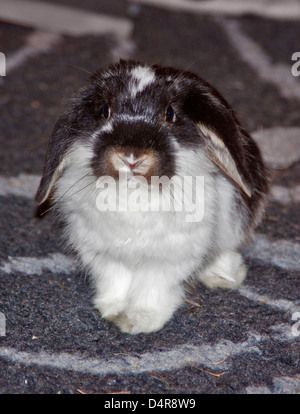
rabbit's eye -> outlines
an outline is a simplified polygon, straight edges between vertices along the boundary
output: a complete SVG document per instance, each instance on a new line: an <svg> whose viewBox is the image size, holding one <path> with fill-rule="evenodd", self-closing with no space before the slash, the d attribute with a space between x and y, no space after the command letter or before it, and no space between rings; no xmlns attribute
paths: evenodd
<svg viewBox="0 0 300 414"><path fill-rule="evenodd" d="M166 116L166 121L170 123L173 122L174 122L175 118L175 114L174 110L172 106L168 106L168 108L167 108L165 116Z"/></svg>
<svg viewBox="0 0 300 414"><path fill-rule="evenodd" d="M103 115L105 119L109 119L111 116L111 109L109 105L107 104L105 104L103 108Z"/></svg>

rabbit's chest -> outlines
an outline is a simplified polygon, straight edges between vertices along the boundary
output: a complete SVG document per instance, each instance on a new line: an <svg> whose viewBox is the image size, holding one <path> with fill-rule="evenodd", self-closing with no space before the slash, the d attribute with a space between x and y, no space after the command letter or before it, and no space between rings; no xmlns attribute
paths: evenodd
<svg viewBox="0 0 300 414"><path fill-rule="evenodd" d="M108 212L102 214L101 218L97 221L97 225L91 226L84 239L92 241L93 248L99 253L102 253L131 261L135 261L140 258L146 258L156 260L167 260L178 261L195 258L199 260L202 254L205 254L207 243L204 242L209 236L210 228L203 223L186 223L180 215L158 212L133 213L127 212L122 213L118 212Z"/></svg>

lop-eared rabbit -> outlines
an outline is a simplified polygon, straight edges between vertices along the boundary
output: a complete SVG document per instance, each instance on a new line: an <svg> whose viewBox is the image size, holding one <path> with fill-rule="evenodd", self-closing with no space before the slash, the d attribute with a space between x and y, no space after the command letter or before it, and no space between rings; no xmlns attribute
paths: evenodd
<svg viewBox="0 0 300 414"><path fill-rule="evenodd" d="M50 138L43 174L36 198L39 205L51 197L55 211L65 224L64 236L67 245L75 251L80 262L90 275L95 289L94 303L104 318L112 321L124 332L134 334L142 332L147 333L161 329L183 302L185 283L191 278L197 278L210 288L238 288L247 274L240 251L262 218L268 187L267 174L258 147L239 122L233 110L221 95L209 84L194 74L172 68L122 60L92 75L88 86L72 99L69 108L59 119ZM167 209L162 202L168 198Z"/></svg>

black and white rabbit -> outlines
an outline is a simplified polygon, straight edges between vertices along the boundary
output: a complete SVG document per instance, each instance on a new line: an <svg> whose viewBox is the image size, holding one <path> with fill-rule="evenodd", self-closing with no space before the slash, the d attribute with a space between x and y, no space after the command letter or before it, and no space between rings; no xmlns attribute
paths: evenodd
<svg viewBox="0 0 300 414"><path fill-rule="evenodd" d="M138 62L122 60L104 70L100 70L91 77L89 85L74 98L68 111L60 117L50 138L43 174L36 198L37 204L43 204L51 194L56 209L65 222L65 235L69 245L75 250L84 268L88 269L95 287L94 303L104 318L111 320L124 332L133 333L158 331L169 320L184 299L184 282L195 276L209 287L238 288L246 276L246 269L239 251L261 219L268 190L267 174L259 150L253 140L241 126L230 106L214 88L193 73L155 65L149 66ZM169 211L147 208L147 198L141 209L132 208L104 211L97 204L100 177L112 177L117 183L122 173L126 178L122 185L126 187L129 180L143 178L141 186L145 194L151 191L152 177L193 177L204 177L204 191L198 194L192 189L194 204L203 213L200 220L187 220L187 212L176 208L176 188L173 192L160 186L160 192L172 193L174 202ZM119 188L116 198L130 197L133 191L123 194ZM116 187L106 191L116 191Z"/></svg>

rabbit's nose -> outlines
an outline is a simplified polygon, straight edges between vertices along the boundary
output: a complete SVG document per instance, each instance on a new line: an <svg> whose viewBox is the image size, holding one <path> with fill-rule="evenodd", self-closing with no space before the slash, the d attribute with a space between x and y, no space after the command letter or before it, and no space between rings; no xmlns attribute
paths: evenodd
<svg viewBox="0 0 300 414"><path fill-rule="evenodd" d="M128 155L122 152L118 151L113 154L111 159L113 166L116 171L126 173L130 175L146 175L153 166L154 161L150 154L140 154L137 156L132 153L128 154Z"/></svg>
<svg viewBox="0 0 300 414"><path fill-rule="evenodd" d="M128 157L122 156L119 155L120 158L126 167L127 165L132 172L133 172L148 158L145 156L141 157L137 159L132 154Z"/></svg>

